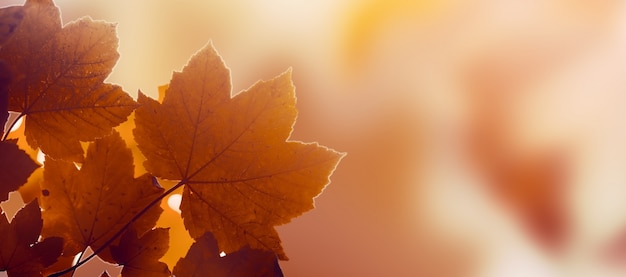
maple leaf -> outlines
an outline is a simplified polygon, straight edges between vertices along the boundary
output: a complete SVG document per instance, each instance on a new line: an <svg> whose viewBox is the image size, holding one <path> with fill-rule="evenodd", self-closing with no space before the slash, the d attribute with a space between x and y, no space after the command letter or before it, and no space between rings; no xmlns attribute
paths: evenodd
<svg viewBox="0 0 626 277"><path fill-rule="evenodd" d="M9 192L16 190L25 183L33 171L39 167L26 153L17 146L16 141L0 141L0 202L8 199ZM4 126L8 117L8 86L10 82L10 76L8 69L4 63L0 62L0 125Z"/></svg>
<svg viewBox="0 0 626 277"><path fill-rule="evenodd" d="M172 275L166 264L158 261L168 250L169 238L168 228L158 228L148 231L139 238L134 229L130 228L122 236L118 245L112 245L111 250L112 256L118 264L123 265L122 274L123 277L143 276L163 276L168 277Z"/></svg>
<svg viewBox="0 0 626 277"><path fill-rule="evenodd" d="M289 71L269 81L259 82L247 90L232 97L229 71L210 43L193 56L182 72L174 73L162 103L139 94L138 101L141 105L136 111L136 127L134 135L140 149L146 158L144 165L147 171L158 177L180 181L179 185L185 184L181 207L184 224L193 238L199 238L207 232L213 233L221 249L227 253L233 252L248 244L255 249L273 250L281 259L287 259L274 226L287 223L293 218L313 208L313 198L318 195L329 182L329 178L343 154L313 143L288 141L296 116L294 89Z"/></svg>
<svg viewBox="0 0 626 277"><path fill-rule="evenodd" d="M0 244L0 271L7 271L8 276L41 276L41 273L44 268L54 263L61 254L63 241L60 237L50 237L38 242L38 240L42 226L41 212L37 201L32 201L23 208L16 214L10 224L5 216L0 216L0 236L2 239L2 244Z"/></svg>
<svg viewBox="0 0 626 277"><path fill-rule="evenodd" d="M280 277L284 276L279 266L277 256L272 252L256 249L252 249L247 246L237 251L221 257L216 241L212 234L207 232L194 243L190 248L185 257L180 259L174 268L173 272L176 277L206 276L205 275L220 277L220 276L245 277L255 276L264 277L271 276Z"/></svg>
<svg viewBox="0 0 626 277"><path fill-rule="evenodd" d="M108 134L113 127L123 122L136 106L132 98L118 86L104 83L105 78L109 75L119 56L117 51L118 41L115 31L115 25L99 21L93 21L89 18L81 18L62 27L58 9L54 5L51 0L27 0L23 7L24 18L12 36L0 49L0 60L4 60L15 75L9 86L9 110L19 112L21 117L26 115L25 130L27 141L33 149L39 148L48 155L54 158L82 161L83 150L78 141L90 141Z"/></svg>
<svg viewBox="0 0 626 277"><path fill-rule="evenodd" d="M155 181L152 176L145 174L137 178L133 177L134 168L132 154L116 131L110 135L89 144L85 160L80 170L71 162L47 159L44 164L44 181L42 187L42 202L44 225L42 236L59 236L65 239L63 256L74 255L82 251L88 246L97 249L102 247L141 210L160 195L164 189L155 185ZM132 225L140 232L150 230L155 224L162 210L159 206L155 205ZM97 254L105 261L114 262L109 250Z"/></svg>
<svg viewBox="0 0 626 277"><path fill-rule="evenodd" d="M26 183L27 179L33 171L39 167L24 151L18 148L14 141L0 141L0 202L8 199L9 192L17 190L22 185Z"/></svg>

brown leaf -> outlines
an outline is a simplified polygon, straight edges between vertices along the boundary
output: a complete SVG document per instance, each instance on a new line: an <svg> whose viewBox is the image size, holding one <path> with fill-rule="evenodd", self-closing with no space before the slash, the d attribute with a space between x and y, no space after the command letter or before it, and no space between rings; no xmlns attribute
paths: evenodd
<svg viewBox="0 0 626 277"><path fill-rule="evenodd" d="M169 237L168 228L158 228L151 230L139 237L137 235L135 231L131 228L123 234L118 245L112 245L111 250L112 256L118 264L123 265L122 274L123 277L146 276L152 276L156 277L161 276L170 277L171 273L166 264L158 260L168 251Z"/></svg>
<svg viewBox="0 0 626 277"><path fill-rule="evenodd" d="M110 135L97 140L88 147L86 159L79 171L73 163L49 159L45 161L44 181L42 187L42 201L44 225L43 237L57 236L65 238L64 256L74 255L82 251L88 246L98 249L128 222L134 216L162 193L163 188L155 186L154 178L146 174L136 178L132 177L134 169L132 155L116 131ZM145 232L154 226L163 209L156 205L133 225L140 232ZM109 252L105 250L98 255L106 261L114 262Z"/></svg>
<svg viewBox="0 0 626 277"><path fill-rule="evenodd" d="M318 195L329 182L329 177L343 155L318 144L287 141L296 117L294 88L291 79L291 73L287 72L269 81L260 82L232 98L229 72L212 46L208 45L192 57L183 71L174 73L162 104L140 93L138 101L142 106L136 110L136 128L134 132L138 146L147 159L144 165L148 172L165 179L178 180L185 184L181 209L185 225L192 237L199 238L208 231L214 234L221 249L228 253L236 251L247 244L256 249L272 250L282 259L287 259L274 226L287 223L293 218L313 208L313 198Z"/></svg>
<svg viewBox="0 0 626 277"><path fill-rule="evenodd" d="M262 250L252 249L247 246L237 251L221 257L216 241L212 234L207 232L204 236L200 237L190 248L185 257L180 259L174 268L173 272L175 276L180 277L202 276L229 277L250 277L254 276L263 277L282 277L283 274L278 263L278 259L274 253Z"/></svg>
<svg viewBox="0 0 626 277"><path fill-rule="evenodd" d="M14 191L27 182L27 178L31 175L33 171L39 167L30 157L27 153L19 148L16 142L1 141L0 144L0 202L8 199L8 193ZM11 76L8 68L4 62L0 61L0 126L2 126L2 130L0 139L4 138L5 125L8 118L8 103L9 97L8 92L8 88ZM0 9L0 23L0 27L4 26L3 19L5 9Z"/></svg>
<svg viewBox="0 0 626 277"><path fill-rule="evenodd" d="M22 115L27 115L25 134L30 147L39 148L50 157L81 161L83 153L79 141L90 141L108 134L113 127L123 122L137 105L119 86L102 82L110 73L119 56L117 52L118 41L115 31L115 25L85 18L69 23L62 28L58 10L51 1L29 1L24 4L24 20L13 36L0 50L0 60L5 60L15 75L9 87L9 110L18 112Z"/></svg>
<svg viewBox="0 0 626 277"><path fill-rule="evenodd" d="M35 198L39 198L41 191L40 185L43 179L43 167L38 167L28 178L25 184L19 187L18 191L21 195L22 199L25 203L33 201ZM7 140L16 141L16 145L28 155L33 161L37 161L37 157L39 153L39 150L31 148L28 144L24 135L24 131L25 127L24 124L20 124L18 128L8 134ZM14 116L10 116L8 120L12 122Z"/></svg>
<svg viewBox="0 0 626 277"><path fill-rule="evenodd" d="M4 201L8 199L9 192L17 190L21 186L26 183L27 179L35 169L39 168L39 165L34 162L31 158L12 141L0 141L0 201Z"/></svg>
<svg viewBox="0 0 626 277"><path fill-rule="evenodd" d="M2 238L2 244L0 244L0 271L7 271L8 276L41 276L41 273L44 268L54 263L61 254L63 241L60 237L50 237L38 242L39 236L42 226L41 212L37 201L33 201L20 210L10 224L5 216L0 216L0 238Z"/></svg>

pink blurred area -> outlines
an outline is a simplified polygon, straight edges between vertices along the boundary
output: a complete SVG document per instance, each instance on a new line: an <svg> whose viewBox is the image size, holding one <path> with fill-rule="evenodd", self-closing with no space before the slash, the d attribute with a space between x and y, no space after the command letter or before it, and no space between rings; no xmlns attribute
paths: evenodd
<svg viewBox="0 0 626 277"><path fill-rule="evenodd" d="M254 1L56 0L65 23L85 15L117 23L121 57L108 81L122 85L134 97L139 89L156 98L158 86L169 82L172 70L180 70L192 54L211 40L231 70L235 94L261 79L269 79L292 67L300 115L291 139L317 142L348 154L331 178L332 183L316 200L316 209L278 228L290 261L280 262L286 276L626 276L626 146L626 19L626 6L620 1L565 0L549 1L483 0L471 1L447 0L388 0ZM4 0L4 5L22 1Z"/></svg>

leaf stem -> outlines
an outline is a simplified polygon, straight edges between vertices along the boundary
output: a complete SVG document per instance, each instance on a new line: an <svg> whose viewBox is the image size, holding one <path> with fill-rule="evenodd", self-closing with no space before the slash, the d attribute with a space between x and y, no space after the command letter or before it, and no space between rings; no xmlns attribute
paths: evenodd
<svg viewBox="0 0 626 277"><path fill-rule="evenodd" d="M87 249L83 249L83 251L79 254L78 258L77 263L80 262L80 261L82 258L86 250ZM72 270L72 272L71 276L73 277L75 273L76 268L75 270L74 268L74 270Z"/></svg>
<svg viewBox="0 0 626 277"><path fill-rule="evenodd" d="M10 128L6 128L6 132L4 134L2 138L2 141L6 141L11 130L19 120L21 118L25 115L24 113L20 113L12 122L9 127Z"/></svg>
<svg viewBox="0 0 626 277"><path fill-rule="evenodd" d="M91 255L71 267L61 271L52 274L47 277L58 277L66 274L76 269L93 258L98 254L108 247L113 241L123 234L125 230L129 227L151 208L156 204L161 202L161 200L179 188L187 182L182 180L155 199L140 211L108 240L99 248L95 250Z"/></svg>

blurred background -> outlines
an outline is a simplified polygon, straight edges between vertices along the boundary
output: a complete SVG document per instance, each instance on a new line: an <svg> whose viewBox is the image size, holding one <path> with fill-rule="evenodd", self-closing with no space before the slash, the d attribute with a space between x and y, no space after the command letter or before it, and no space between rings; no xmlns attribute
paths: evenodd
<svg viewBox="0 0 626 277"><path fill-rule="evenodd" d="M135 98L138 90L157 98L157 87L168 83L173 70L180 71L191 55L211 41L231 70L234 94L247 88L259 79L269 79L292 67L298 102L299 116L291 140L315 141L347 154L331 178L332 182L316 200L316 209L277 228L290 261L281 262L285 276L626 276L626 146L626 17L626 4L616 0L566 0L538 1L492 0L318 0L215 1L187 0L170 1L142 0L56 0L65 23L86 15L117 24L121 57L107 81L119 84ZM172 266L191 243L175 211L176 201L172 198L159 225L171 227L171 249L164 259ZM2 0L1 4L23 4L16 0Z"/></svg>

